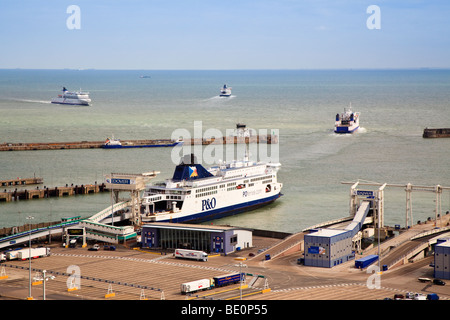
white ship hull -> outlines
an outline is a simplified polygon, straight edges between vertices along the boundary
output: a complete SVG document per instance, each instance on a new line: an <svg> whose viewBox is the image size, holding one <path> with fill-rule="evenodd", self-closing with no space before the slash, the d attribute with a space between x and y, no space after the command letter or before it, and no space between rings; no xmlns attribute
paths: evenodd
<svg viewBox="0 0 450 320"><path fill-rule="evenodd" d="M78 105L90 106L89 105L91 101L91 100L89 96L89 92L81 92L81 90L76 92L69 92L64 86L63 88L63 94L58 95L58 97L52 99L51 102L57 104Z"/></svg>
<svg viewBox="0 0 450 320"><path fill-rule="evenodd" d="M77 99L59 98L53 98L51 101L51 103L59 104L76 105L82 105L89 106L91 99Z"/></svg>

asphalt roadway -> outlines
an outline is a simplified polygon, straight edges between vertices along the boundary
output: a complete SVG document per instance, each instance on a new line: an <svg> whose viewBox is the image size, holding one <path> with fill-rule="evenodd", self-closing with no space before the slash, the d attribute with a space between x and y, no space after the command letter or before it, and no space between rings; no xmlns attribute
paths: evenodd
<svg viewBox="0 0 450 320"><path fill-rule="evenodd" d="M375 300L393 297L397 293L416 292L425 294L437 293L441 300L450 299L450 283L444 286L418 282L419 277L433 278L433 268L429 266L434 257L427 257L419 261L394 268L379 275L354 268L354 260L333 268L315 268L296 264L301 252L295 252L272 260L248 259L250 255L256 253L259 248L266 248L274 245L281 240L254 237L254 248L247 249L225 256L211 256L207 262L176 259L172 254L139 250L118 246L117 251L90 251L86 248L64 248L54 242L51 256L32 260L32 278L39 275L39 271L45 270L56 278L46 281L46 300L146 300L227 299L240 299L239 284L228 286L226 290L235 291L224 297L221 288L199 292L192 296L182 295L180 291L181 283L239 271L240 268L248 274L246 283L257 280L252 286L242 290L244 300ZM28 297L29 280L28 261L5 261L3 265L8 278L0 281L0 299L24 299ZM32 298L38 300L43 299L43 284L32 285ZM81 277L77 284L73 265ZM76 290L67 290L73 284L79 285ZM238 257L247 259L239 265Z"/></svg>

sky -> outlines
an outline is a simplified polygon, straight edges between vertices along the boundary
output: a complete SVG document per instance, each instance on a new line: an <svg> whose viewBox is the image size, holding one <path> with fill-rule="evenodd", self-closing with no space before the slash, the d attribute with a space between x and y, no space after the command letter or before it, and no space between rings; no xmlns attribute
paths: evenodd
<svg viewBox="0 0 450 320"><path fill-rule="evenodd" d="M255 69L313 69L450 68L450 1L444 0L264 0L102 0L0 0L0 68L71 69L210 70ZM368 10L372 5L377 6L378 11ZM78 8L74 12L72 4Z"/></svg>

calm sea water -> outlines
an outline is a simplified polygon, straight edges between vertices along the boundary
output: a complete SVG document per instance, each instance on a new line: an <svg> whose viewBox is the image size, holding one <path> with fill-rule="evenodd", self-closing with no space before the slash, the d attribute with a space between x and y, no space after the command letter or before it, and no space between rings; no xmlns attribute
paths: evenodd
<svg viewBox="0 0 450 320"><path fill-rule="evenodd" d="M0 70L0 142L33 142L103 140L112 135L122 139L170 138L175 129L185 129L194 135L194 121L201 121L201 133L213 128L225 133L240 122L254 129L279 130L279 160L282 165L278 179L284 184L283 197L271 206L211 222L295 233L314 224L348 215L349 186L340 182L361 179L383 183L434 185L450 186L450 139L422 139L424 127L450 127L450 70L376 70L288 71L111 71L89 70ZM113 172L127 172L138 173L153 170L160 170L159 180L171 177L175 164L171 161L172 148L150 148L122 150L75 150L0 152L0 179L39 176L44 178L44 185L53 187L68 184L86 184L104 181L104 175ZM111 204L109 193L85 196L0 203L0 227L25 224L27 216L33 215L36 221L55 221L63 217L78 215L88 217ZM387 188L385 192L385 218L388 225L405 223L405 191L397 188ZM354 111L361 112L361 130L354 135L334 135L333 130L335 115L351 103ZM54 105L49 102L62 87L89 91L93 102L91 107ZM435 196L431 193L413 193L413 221L434 217ZM225 83L233 88L233 97L218 98L219 89ZM450 209L450 195L448 191L442 197L443 212ZM146 74L151 78L139 78Z"/></svg>

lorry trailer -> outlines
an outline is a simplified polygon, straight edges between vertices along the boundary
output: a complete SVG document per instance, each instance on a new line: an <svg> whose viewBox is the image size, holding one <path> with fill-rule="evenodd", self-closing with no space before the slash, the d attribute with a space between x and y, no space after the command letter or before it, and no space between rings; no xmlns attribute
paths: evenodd
<svg viewBox="0 0 450 320"><path fill-rule="evenodd" d="M174 254L176 258L182 258L195 260L204 261L208 261L208 254L202 251L195 250L181 249L176 249Z"/></svg>
<svg viewBox="0 0 450 320"><path fill-rule="evenodd" d="M241 276L244 281L245 279L245 275L243 272L242 274L238 273L233 273L235 274L228 274L220 276L213 277L215 284L217 287L223 286L234 283L239 283L241 280Z"/></svg>
<svg viewBox="0 0 450 320"><path fill-rule="evenodd" d="M196 292L198 291L212 289L214 286L214 280L212 279L202 279L194 281L193 281L186 283L181 284L181 293L184 294Z"/></svg>
<svg viewBox="0 0 450 320"><path fill-rule="evenodd" d="M206 290L211 289L215 287L219 287L224 286L231 284L238 283L242 280L245 280L245 273L234 273L218 276L216 276L211 279L203 279L186 283L181 284L181 294L193 293L202 290Z"/></svg>
<svg viewBox="0 0 450 320"><path fill-rule="evenodd" d="M355 260L355 267L361 269L363 269L367 267L373 263L378 260L378 255L368 255L368 256Z"/></svg>
<svg viewBox="0 0 450 320"><path fill-rule="evenodd" d="M42 257L49 256L50 254L50 248L42 247L40 248L25 248L23 249L10 251L6 253L6 256L7 260L26 260L30 258L31 257L32 259Z"/></svg>

